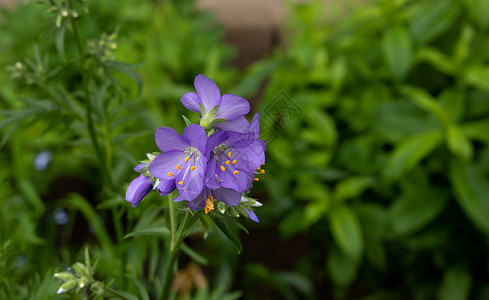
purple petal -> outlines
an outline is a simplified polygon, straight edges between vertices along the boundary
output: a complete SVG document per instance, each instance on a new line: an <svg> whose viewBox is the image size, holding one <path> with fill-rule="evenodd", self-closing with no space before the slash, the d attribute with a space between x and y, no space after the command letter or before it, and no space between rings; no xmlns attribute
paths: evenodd
<svg viewBox="0 0 489 300"><path fill-rule="evenodd" d="M160 180L160 183L157 188L158 191L161 196L165 196L171 193L175 188L175 180L171 179L173 180Z"/></svg>
<svg viewBox="0 0 489 300"><path fill-rule="evenodd" d="M143 163L140 164L138 164L134 169L134 171L141 172L141 169L147 165Z"/></svg>
<svg viewBox="0 0 489 300"><path fill-rule="evenodd" d="M208 112L215 106L219 104L221 98L220 95L220 91L218 87L212 80L208 78L203 75L199 75L195 77L194 85L198 95L206 112Z"/></svg>
<svg viewBox="0 0 489 300"><path fill-rule="evenodd" d="M181 99L181 103L188 109L195 112L201 112L199 104L199 99L198 95L194 92L189 92L185 94L184 94Z"/></svg>
<svg viewBox="0 0 489 300"><path fill-rule="evenodd" d="M204 183L204 170L206 161L203 157L190 163L189 161L183 165L181 171L176 175L175 179L176 185L180 195L188 201L195 199L202 191ZM191 169L192 166L196 166L194 170Z"/></svg>
<svg viewBox="0 0 489 300"><path fill-rule="evenodd" d="M215 125L216 128L223 131L231 131L243 133L247 131L250 125L249 124L247 120L244 116L243 116L231 121L229 121L221 123Z"/></svg>
<svg viewBox="0 0 489 300"><path fill-rule="evenodd" d="M143 175L140 175L133 180L129 185L126 192L125 200L131 203L132 207L136 207L140 202L152 189L152 184L151 179Z"/></svg>
<svg viewBox="0 0 489 300"><path fill-rule="evenodd" d="M173 199L174 202L179 202L185 200L181 195L178 196Z"/></svg>
<svg viewBox="0 0 489 300"><path fill-rule="evenodd" d="M240 193L244 192L248 189L249 181L249 177L247 172L241 171L236 174L233 173L234 169L229 166L223 172L220 168L217 173L220 178L222 178L221 185L226 188L235 190Z"/></svg>
<svg viewBox="0 0 489 300"><path fill-rule="evenodd" d="M196 148L200 151L202 155L204 155L206 150L206 139L207 141L205 129L199 125L196 124L192 124L187 127L183 132L182 136L190 143L190 145Z"/></svg>
<svg viewBox="0 0 489 300"><path fill-rule="evenodd" d="M192 211L196 211L205 208L205 201L207 197L208 193L207 189L204 189L195 199L191 201L187 201L187 205Z"/></svg>
<svg viewBox="0 0 489 300"><path fill-rule="evenodd" d="M164 152L174 150L178 150L182 151L191 145L172 128L168 127L161 127L156 130L155 135L156 144L160 150Z"/></svg>
<svg viewBox="0 0 489 300"><path fill-rule="evenodd" d="M249 125L249 127L247 131L248 132L252 133L254 139L258 139L259 135L259 113L256 113L252 121Z"/></svg>
<svg viewBox="0 0 489 300"><path fill-rule="evenodd" d="M221 186L221 185L217 172L216 160L212 159L209 163L206 170L205 175L205 185L209 188L213 190L218 190Z"/></svg>
<svg viewBox="0 0 489 300"><path fill-rule="evenodd" d="M176 168L177 165L182 165L186 155L184 152L176 150L157 155L149 165L148 169L151 175L162 180L173 180L178 171ZM169 176L170 171L172 174L172 176Z"/></svg>
<svg viewBox="0 0 489 300"><path fill-rule="evenodd" d="M229 206L236 206L240 203L241 199L241 193L231 189L225 188L220 188L217 190L213 190L214 199L225 203Z"/></svg>
<svg viewBox="0 0 489 300"><path fill-rule="evenodd" d="M259 220L254 211L246 209L247 208L244 208L247 214L249 219L257 223L259 223Z"/></svg>
<svg viewBox="0 0 489 300"><path fill-rule="evenodd" d="M256 140L252 141L252 143L249 143L249 140L245 140L241 141L237 141L231 146L230 151L234 154L236 154L237 159L237 163L235 167L238 171L253 172L265 162L265 158L263 146Z"/></svg>
<svg viewBox="0 0 489 300"><path fill-rule="evenodd" d="M227 131L218 131L210 136L207 140L207 145L205 155L207 157L211 156L210 155L213 151L215 147L226 141L229 137L229 132Z"/></svg>
<svg viewBox="0 0 489 300"><path fill-rule="evenodd" d="M214 118L222 118L231 121L247 114L250 110L250 105L248 101L241 97L234 95L230 94L226 94L221 97L221 101L218 106L216 114Z"/></svg>

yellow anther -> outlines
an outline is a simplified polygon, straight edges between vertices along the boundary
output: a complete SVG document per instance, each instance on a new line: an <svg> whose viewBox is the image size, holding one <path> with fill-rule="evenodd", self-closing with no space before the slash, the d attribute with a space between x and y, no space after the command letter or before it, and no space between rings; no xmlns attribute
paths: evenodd
<svg viewBox="0 0 489 300"><path fill-rule="evenodd" d="M181 168L180 164L179 166L178 164L176 167L177 170L180 170Z"/></svg>
<svg viewBox="0 0 489 300"><path fill-rule="evenodd" d="M211 195L210 194L206 200L205 210L205 214L207 214L212 210L214 209L213 196Z"/></svg>
<svg viewBox="0 0 489 300"><path fill-rule="evenodd" d="M172 172L168 172L168 176L171 177L173 176L173 173Z"/></svg>
<svg viewBox="0 0 489 300"><path fill-rule="evenodd" d="M183 181L179 181L178 184L181 185L183 184Z"/></svg>
<svg viewBox="0 0 489 300"><path fill-rule="evenodd" d="M265 172L265 170L263 169L259 172L262 174L266 173Z"/></svg>
<svg viewBox="0 0 489 300"><path fill-rule="evenodd" d="M254 178L254 181L259 181L259 178Z"/></svg>
<svg viewBox="0 0 489 300"><path fill-rule="evenodd" d="M229 152L228 155L229 158L231 158L231 152Z"/></svg>
<svg viewBox="0 0 489 300"><path fill-rule="evenodd" d="M240 172L236 170L236 171L233 172L234 175L236 175Z"/></svg>
<svg viewBox="0 0 489 300"><path fill-rule="evenodd" d="M227 166L228 165L231 163L230 160L228 160L225 162Z"/></svg>
<svg viewBox="0 0 489 300"><path fill-rule="evenodd" d="M263 165L265 165L265 163L260 164Z"/></svg>
<svg viewBox="0 0 489 300"><path fill-rule="evenodd" d="M189 157L186 157L185 160L186 163L189 159Z"/></svg>
<svg viewBox="0 0 489 300"><path fill-rule="evenodd" d="M233 160L233 162L231 163L236 164L237 162L237 160Z"/></svg>
<svg viewBox="0 0 489 300"><path fill-rule="evenodd" d="M221 166L221 170L224 171L225 171L225 167L223 166Z"/></svg>
<svg viewBox="0 0 489 300"><path fill-rule="evenodd" d="M258 167L257 169L258 171L261 170L261 167Z"/></svg>
<svg viewBox="0 0 489 300"><path fill-rule="evenodd" d="M191 168L190 168L192 171L196 169L196 167L195 166L191 166Z"/></svg>

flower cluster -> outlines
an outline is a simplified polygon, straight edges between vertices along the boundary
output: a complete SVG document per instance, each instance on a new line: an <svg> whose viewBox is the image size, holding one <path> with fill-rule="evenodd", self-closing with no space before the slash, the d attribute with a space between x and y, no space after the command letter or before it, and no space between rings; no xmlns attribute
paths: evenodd
<svg viewBox="0 0 489 300"><path fill-rule="evenodd" d="M184 94L181 99L182 104L189 110L201 113L200 124L189 124L180 136L174 129L167 127L157 128L155 135L156 144L163 153L155 154L148 154L148 158L134 169L142 174L132 181L126 192L126 199L135 207L152 190L158 190L161 196L166 196L176 189L179 194L173 201L186 201L189 208L194 211L205 209L206 214L215 208L215 201L218 201L219 210L224 213L228 207L239 207L252 221L259 222L252 208L262 206L258 201L244 196L250 189L253 183L259 179L256 175L265 173L261 166L265 163L265 141L259 139L259 117L257 112L250 124L244 116L251 109L248 101L238 96L229 94L221 95L218 86L210 79L202 75L197 75L194 84L197 91Z"/></svg>

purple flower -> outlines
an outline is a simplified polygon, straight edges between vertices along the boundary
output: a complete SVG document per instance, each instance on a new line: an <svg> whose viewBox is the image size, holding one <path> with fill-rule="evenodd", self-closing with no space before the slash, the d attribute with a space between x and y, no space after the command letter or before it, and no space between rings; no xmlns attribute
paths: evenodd
<svg viewBox="0 0 489 300"><path fill-rule="evenodd" d="M187 200L187 205L191 210L196 211L205 208L205 214L214 209L214 199L225 203L229 206L235 206L239 204L241 200L241 193L236 191L232 189L222 188L222 187L216 190L212 190L204 186L204 188L197 198L190 201ZM173 200L175 201L181 201L186 199L180 195Z"/></svg>
<svg viewBox="0 0 489 300"><path fill-rule="evenodd" d="M204 129L200 125L193 124L186 127L181 137L174 129L167 127L158 128L155 134L155 139L157 145L163 153L156 156L149 165L148 169L152 176L156 177L163 182L174 182L181 196L185 199L192 200L201 194L203 188L204 174L207 159L204 155L206 148L206 134Z"/></svg>
<svg viewBox="0 0 489 300"><path fill-rule="evenodd" d="M151 178L145 176L142 174L135 178L129 185L126 192L125 200L131 203L132 207L136 207L140 202L152 189L152 182Z"/></svg>
<svg viewBox="0 0 489 300"><path fill-rule="evenodd" d="M125 200L132 203L130 204L135 208L147 194L152 190L157 189L161 196L166 196L174 190L175 186L174 180L157 180L153 186L153 178L147 171L148 166L147 163L142 163L136 166L134 170L141 173L146 173L142 174L133 180L128 187ZM148 160L153 158L151 154L148 154Z"/></svg>
<svg viewBox="0 0 489 300"><path fill-rule="evenodd" d="M245 133L239 133L231 131L219 131L209 137L207 145L206 156L211 158L206 170L205 185L211 189L216 190L222 187L232 189L238 192L247 192L255 179L255 172L265 161L264 149L265 142L257 139L257 133L253 132Z"/></svg>
<svg viewBox="0 0 489 300"><path fill-rule="evenodd" d="M201 125L205 128L213 126L219 128L224 125L223 121L233 121L243 116L249 112L250 108L248 101L241 97L230 94L221 95L218 86L210 79L201 74L195 77L194 85L197 93L191 92L184 94L181 99L182 104L189 110L202 113Z"/></svg>

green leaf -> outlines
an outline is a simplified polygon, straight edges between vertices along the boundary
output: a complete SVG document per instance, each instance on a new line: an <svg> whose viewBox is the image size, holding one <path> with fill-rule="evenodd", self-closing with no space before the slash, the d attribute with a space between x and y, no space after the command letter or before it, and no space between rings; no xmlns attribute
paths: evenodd
<svg viewBox="0 0 489 300"><path fill-rule="evenodd" d="M206 259L198 253L188 246L186 244L182 243L181 246L181 250L191 258L192 258L192 260L202 265L208 265L208 260Z"/></svg>
<svg viewBox="0 0 489 300"><path fill-rule="evenodd" d="M413 46L408 32L403 28L399 27L395 27L387 31L383 39L382 44L382 49L387 61L389 67L391 71L397 81L401 81L406 75L411 67L412 59Z"/></svg>
<svg viewBox="0 0 489 300"><path fill-rule="evenodd" d="M443 300L462 300L469 299L472 280L470 275L467 270L463 269L452 268L446 271L443 277L443 279L438 291L438 299Z"/></svg>
<svg viewBox="0 0 489 300"><path fill-rule="evenodd" d="M365 247L367 260L374 266L378 269L382 271L386 270L387 262L387 257L385 248L381 241L376 240L372 238L367 238L366 241L366 245Z"/></svg>
<svg viewBox="0 0 489 300"><path fill-rule="evenodd" d="M451 59L444 54L436 48L428 47L424 47L419 50L416 54L416 61L422 61L426 62L431 65L439 71L447 75L451 75L455 74L456 70L456 66L452 63Z"/></svg>
<svg viewBox="0 0 489 300"><path fill-rule="evenodd" d="M341 201L358 197L363 192L374 184L373 178L362 176L364 177L357 176L359 177L351 177L344 180L339 183L336 187L335 193L336 200Z"/></svg>
<svg viewBox="0 0 489 300"><path fill-rule="evenodd" d="M336 207L331 211L330 218L331 231L334 239L344 253L354 259L358 260L363 252L363 245L364 247L362 232L360 224L355 213L346 206L341 205Z"/></svg>
<svg viewBox="0 0 489 300"><path fill-rule="evenodd" d="M448 149L455 155L466 161L472 160L474 150L472 144L461 129L455 125L449 125L446 132L447 143Z"/></svg>
<svg viewBox="0 0 489 300"><path fill-rule="evenodd" d="M438 117L439 120L444 124L448 124L449 120L448 114L440 104L432 97L426 91L416 87L405 85L401 87L401 92L409 97L416 105L422 109L427 111Z"/></svg>
<svg viewBox="0 0 489 300"><path fill-rule="evenodd" d="M210 214L211 220L215 223L217 227L232 243L236 249L238 253L242 253L242 246L238 231L238 228L243 230L247 232L243 225L234 218L229 217L225 217L216 213L212 213L214 214Z"/></svg>
<svg viewBox="0 0 489 300"><path fill-rule="evenodd" d="M388 181L397 179L404 173L415 167L418 163L432 152L435 148L439 146L442 141L442 134L440 130L431 130L405 139L399 143L389 158L383 171L383 178Z"/></svg>
<svg viewBox="0 0 489 300"><path fill-rule="evenodd" d="M475 33L473 27L467 24L465 24L462 29L462 31L455 47L454 54L454 64L457 66L461 65L470 55L471 47Z"/></svg>
<svg viewBox="0 0 489 300"><path fill-rule="evenodd" d="M56 31L55 43L58 54L60 58L63 62L66 62L66 58L64 44L65 35L66 31L66 23Z"/></svg>
<svg viewBox="0 0 489 300"><path fill-rule="evenodd" d="M413 37L418 44L423 44L428 42L435 38L446 30L451 24L459 11L458 1L448 0L442 1L426 1L421 3L417 8L416 14L411 18L409 26L410 26L410 31Z"/></svg>
<svg viewBox="0 0 489 300"><path fill-rule="evenodd" d="M489 143L489 119L485 120L481 120L463 124L461 129L464 135L468 138L480 141L487 143Z"/></svg>
<svg viewBox="0 0 489 300"><path fill-rule="evenodd" d="M485 0L466 0L464 1L468 8L468 10L472 18L477 22L478 22L481 27L486 28L489 24L489 1Z"/></svg>
<svg viewBox="0 0 489 300"><path fill-rule="evenodd" d="M169 229L164 227L155 227L151 228L146 228L138 230L136 230L128 234L123 237L124 239L133 237L146 236L164 237L168 237L172 234L171 233Z"/></svg>
<svg viewBox="0 0 489 300"><path fill-rule="evenodd" d="M450 166L450 179L453 185L455 191L456 199L466 214L479 229L484 232L489 233L489 197L489 182L483 174L474 165L453 160Z"/></svg>
<svg viewBox="0 0 489 300"><path fill-rule="evenodd" d="M475 65L467 67L464 71L464 74L463 74L468 85L487 91L489 90L489 67L488 67L481 65Z"/></svg>
<svg viewBox="0 0 489 300"><path fill-rule="evenodd" d="M337 140L337 131L335 127L335 123L332 117L324 111L320 110L316 109L309 109L305 110L305 119L309 125L315 129L317 133L321 135L321 142L328 146L332 146L336 144Z"/></svg>
<svg viewBox="0 0 489 300"><path fill-rule="evenodd" d="M95 235L104 249L110 253L112 253L112 241L101 219L91 205L86 199L81 196L77 194L71 194L62 202L68 208L76 209L80 211L91 226Z"/></svg>
<svg viewBox="0 0 489 300"><path fill-rule="evenodd" d="M103 61L103 66L112 71L119 72L127 75L131 77L135 82L137 86L138 94L139 95L141 95L142 90L143 86L143 82L141 76L136 71L136 70L139 66L116 61L105 61L104 63Z"/></svg>
<svg viewBox="0 0 489 300"><path fill-rule="evenodd" d="M346 255L340 251L336 248L334 248L328 257L327 262L327 270L330 277L333 282L336 286L344 288L348 286L352 283L356 276L358 268L358 261Z"/></svg>
<svg viewBox="0 0 489 300"><path fill-rule="evenodd" d="M388 216L390 224L395 233L399 235L407 235L416 231L424 227L432 221L441 211L444 207L447 201L447 194L441 190L435 189L431 189L419 187L418 189L408 189L404 195L394 201L393 205L389 208Z"/></svg>

